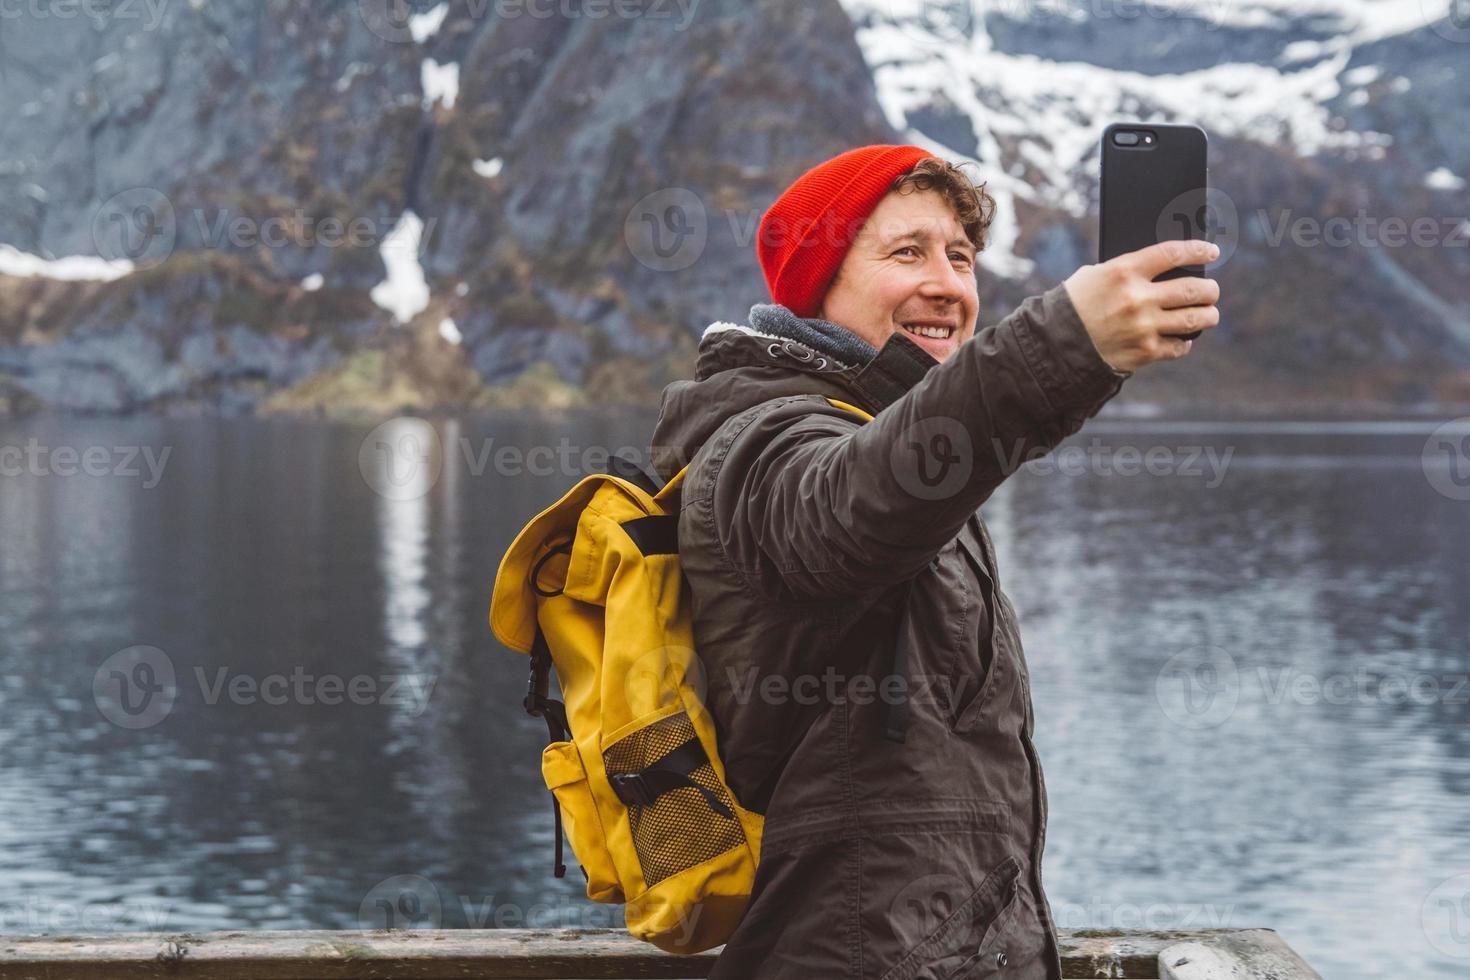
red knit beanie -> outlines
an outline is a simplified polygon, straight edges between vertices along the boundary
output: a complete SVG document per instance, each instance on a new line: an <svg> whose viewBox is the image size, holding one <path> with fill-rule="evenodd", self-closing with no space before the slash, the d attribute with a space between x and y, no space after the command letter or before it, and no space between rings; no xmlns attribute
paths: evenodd
<svg viewBox="0 0 1470 980"><path fill-rule="evenodd" d="M829 286L858 232L889 190L895 179L933 154L917 146L879 144L852 149L816 166L797 179L775 202L761 219L757 240L758 257L774 303L789 307L798 317L816 317Z"/></svg>

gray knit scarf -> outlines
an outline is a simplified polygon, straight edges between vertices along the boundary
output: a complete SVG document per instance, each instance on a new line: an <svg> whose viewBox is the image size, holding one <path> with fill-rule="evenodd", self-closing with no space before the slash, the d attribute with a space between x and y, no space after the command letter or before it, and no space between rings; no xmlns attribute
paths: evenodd
<svg viewBox="0 0 1470 980"><path fill-rule="evenodd" d="M819 318L801 318L784 305L770 304L756 304L750 308L749 323L757 331L795 340L827 356L845 367L864 366L876 356L877 350L857 335L838 324Z"/></svg>

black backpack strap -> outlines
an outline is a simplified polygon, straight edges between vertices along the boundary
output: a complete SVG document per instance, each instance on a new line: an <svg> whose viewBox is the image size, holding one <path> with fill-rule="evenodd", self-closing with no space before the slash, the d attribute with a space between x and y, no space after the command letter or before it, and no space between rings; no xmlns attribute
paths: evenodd
<svg viewBox="0 0 1470 980"><path fill-rule="evenodd" d="M528 691L522 703L526 711L532 717L541 717L546 721L550 743L570 740L570 731L564 703L549 697L549 677L552 666L552 659L542 631L537 627L531 653L531 668ZM566 872L563 847L563 824L560 804L552 792L555 830L553 874L558 878L564 877Z"/></svg>
<svg viewBox="0 0 1470 980"><path fill-rule="evenodd" d="M908 579L901 593L901 612L894 638L891 666L892 675L902 679L895 698L885 704L884 735L888 740L899 743L905 742L910 718L909 688L910 682L908 667L907 646L904 641L911 614L911 602L914 579Z"/></svg>
<svg viewBox="0 0 1470 980"><path fill-rule="evenodd" d="M609 782L621 801L627 805L651 806L660 795L681 787L691 787L699 792L713 811L728 819L734 819L734 813L707 788L692 778L692 773L708 762L708 757L696 735L640 771L609 773Z"/></svg>
<svg viewBox="0 0 1470 980"><path fill-rule="evenodd" d="M625 479L637 485L652 495L656 495L660 488L658 480L651 474L647 472L637 460L621 454L610 454L607 469L608 474Z"/></svg>

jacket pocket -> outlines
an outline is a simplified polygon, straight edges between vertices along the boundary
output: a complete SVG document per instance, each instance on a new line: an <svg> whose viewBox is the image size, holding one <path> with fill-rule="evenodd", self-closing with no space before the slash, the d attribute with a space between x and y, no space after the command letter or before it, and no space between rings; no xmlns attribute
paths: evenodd
<svg viewBox="0 0 1470 980"><path fill-rule="evenodd" d="M881 980L960 980L989 953L988 943L992 946L1018 912L1020 896L1019 880L1022 866L1014 856L1009 856L988 874L978 887L953 909L941 923L882 976Z"/></svg>
<svg viewBox="0 0 1470 980"><path fill-rule="evenodd" d="M613 863L603 824L587 779L587 775L576 745L569 741L558 741L545 746L542 756L542 769L544 781L560 807L566 835L573 851L587 878L587 894L590 899L602 902L622 903L624 896Z"/></svg>
<svg viewBox="0 0 1470 980"><path fill-rule="evenodd" d="M1012 971L1025 968L1034 964L1039 953L1025 957L1017 956L1018 952L1006 949L1010 941L1015 938L1015 930L1020 921L1023 904L1019 889L1003 910L989 926L974 953L952 972L943 975L943 980L982 980L1013 975Z"/></svg>
<svg viewBox="0 0 1470 980"><path fill-rule="evenodd" d="M646 886L651 888L665 879L746 844L746 838L730 794L717 775L697 736L693 721L686 712L678 711L650 721L640 719L611 736L603 748L604 765L611 781L625 780L631 786L626 804L632 841ZM686 756L677 773L653 769L677 755ZM646 784L654 774L663 778L650 787Z"/></svg>

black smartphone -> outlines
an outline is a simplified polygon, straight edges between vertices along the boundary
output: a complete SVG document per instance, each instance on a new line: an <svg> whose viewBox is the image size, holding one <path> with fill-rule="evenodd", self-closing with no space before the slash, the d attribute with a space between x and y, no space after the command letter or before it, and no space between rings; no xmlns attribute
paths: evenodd
<svg viewBox="0 0 1470 980"><path fill-rule="evenodd" d="M1106 128L1102 137L1099 258L1102 262L1165 240L1207 239L1208 201L1208 139L1203 129L1194 125L1143 123L1113 123ZM1166 271L1153 281L1206 274L1204 266L1184 266ZM1204 331L1173 335L1191 341Z"/></svg>

